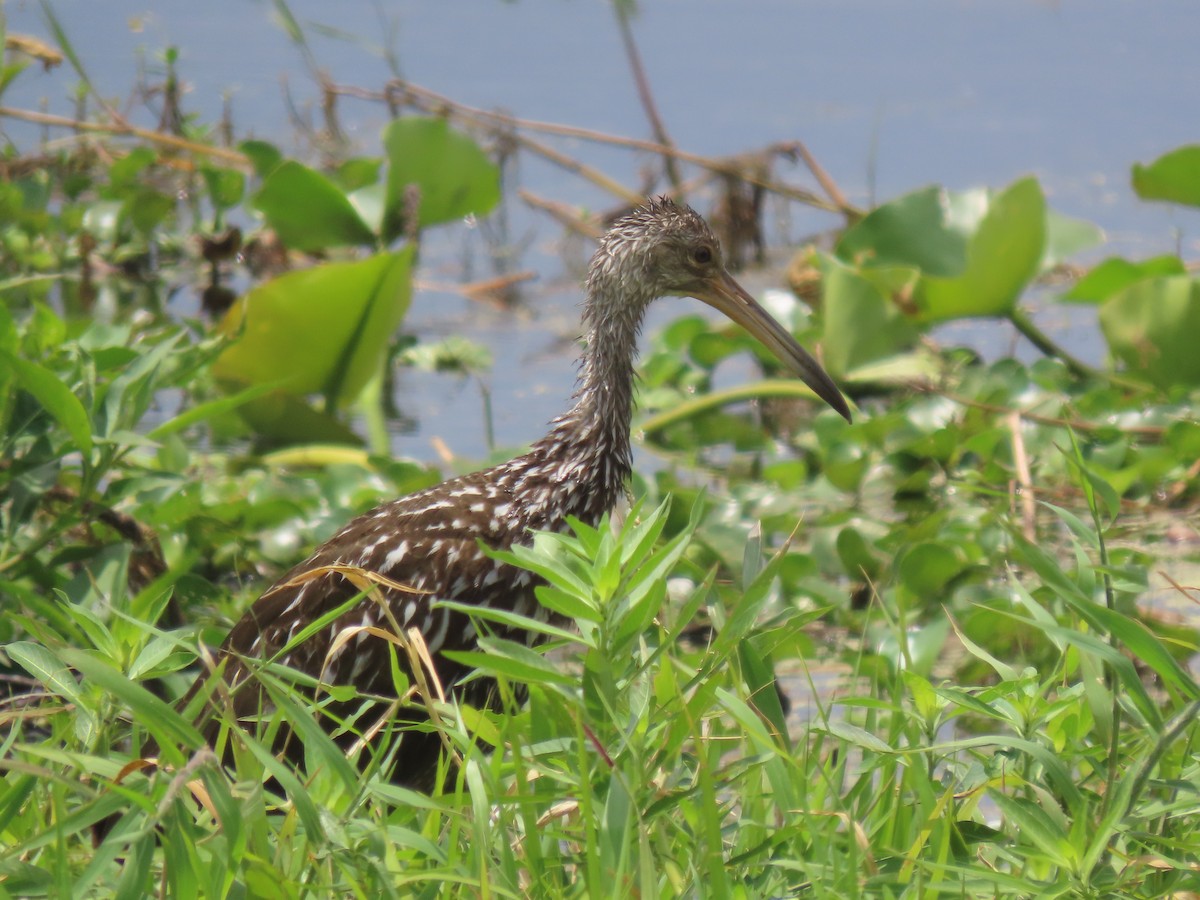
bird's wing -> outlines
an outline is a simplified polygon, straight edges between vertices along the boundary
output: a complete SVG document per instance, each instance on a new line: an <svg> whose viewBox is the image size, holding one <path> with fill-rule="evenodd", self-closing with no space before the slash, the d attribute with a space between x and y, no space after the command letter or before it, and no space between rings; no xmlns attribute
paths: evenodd
<svg viewBox="0 0 1200 900"><path fill-rule="evenodd" d="M441 650L463 648L472 643L476 632L468 616L434 605L444 599L484 606L499 605L528 616L536 613L531 574L490 560L479 548L478 537L498 546L509 546L517 534L505 533L494 512L505 500L482 472L394 501L356 518L257 599L230 631L220 650L227 684L238 686L263 659L303 671L327 684L353 684L362 693L394 696L393 658L399 648L387 636L417 628L436 664L437 675L447 690L465 671L440 656ZM239 688L234 708L239 716L256 714L264 702L261 691L248 684ZM303 640L296 641L311 625L347 607ZM406 655L401 649L398 656L405 670Z"/></svg>

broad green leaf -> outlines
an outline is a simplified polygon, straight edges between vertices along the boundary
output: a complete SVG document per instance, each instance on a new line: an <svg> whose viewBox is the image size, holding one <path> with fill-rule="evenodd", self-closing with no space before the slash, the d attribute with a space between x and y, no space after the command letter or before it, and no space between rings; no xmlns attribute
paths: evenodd
<svg viewBox="0 0 1200 900"><path fill-rule="evenodd" d="M1105 237L1103 230L1091 222L1067 216L1048 209L1046 213L1046 236L1042 259L1039 267L1042 271L1052 268L1071 256L1098 245L1104 241Z"/></svg>
<svg viewBox="0 0 1200 900"><path fill-rule="evenodd" d="M377 182L347 193L347 198L363 222L376 234L382 234L386 200L386 186L381 182Z"/></svg>
<svg viewBox="0 0 1200 900"><path fill-rule="evenodd" d="M380 254L361 261L329 264L286 274L252 290L229 311L219 328L224 334L238 337L217 359L212 370L217 378L240 386L285 381L288 392L299 395L321 392L333 407L350 403L382 365L387 344L408 306L411 294L412 247L392 253ZM248 404L249 409L267 401L261 400Z"/></svg>
<svg viewBox="0 0 1200 900"><path fill-rule="evenodd" d="M994 192L986 188L974 188L969 190L948 192L947 196L946 211L947 222L950 227L958 230L968 237L976 232L988 211Z"/></svg>
<svg viewBox="0 0 1200 900"><path fill-rule="evenodd" d="M147 432L147 437L156 441L210 418L232 412L274 390L279 385L267 383L253 386L232 395L201 403L164 422Z"/></svg>
<svg viewBox="0 0 1200 900"><path fill-rule="evenodd" d="M855 581L868 580L876 580L879 576L881 566L861 532L855 527L847 526L838 533L836 540L836 549L841 563L846 574Z"/></svg>
<svg viewBox="0 0 1200 900"><path fill-rule="evenodd" d="M375 244L375 236L344 192L324 175L295 161L290 160L276 167L265 180L253 203L285 245L306 252L315 252L338 246Z"/></svg>
<svg viewBox="0 0 1200 900"><path fill-rule="evenodd" d="M131 224L146 236L155 230L174 209L177 201L174 197L159 191L143 187L125 201L124 212Z"/></svg>
<svg viewBox="0 0 1200 900"><path fill-rule="evenodd" d="M940 542L926 541L915 545L904 554L899 563L900 580L919 597L928 600L940 599L949 582L963 570L964 562L952 546Z"/></svg>
<svg viewBox="0 0 1200 900"><path fill-rule="evenodd" d="M288 445L317 443L359 446L363 441L353 430L333 414L315 408L302 398L280 390L270 390L266 395L243 400L238 406L237 413L256 433L277 445Z"/></svg>
<svg viewBox="0 0 1200 900"><path fill-rule="evenodd" d="M156 161L157 155L150 146L140 146L134 148L122 157L118 157L109 168L109 196L119 196L129 190L136 190L140 185L140 176L145 169Z"/></svg>
<svg viewBox="0 0 1200 900"><path fill-rule="evenodd" d="M907 689L917 714L927 722L934 722L944 703L927 678L913 671L905 670L900 675Z"/></svg>
<svg viewBox="0 0 1200 900"><path fill-rule="evenodd" d="M822 342L823 361L830 372L838 376L867 364L890 358L912 347L918 338L918 331L893 300L864 275L830 258L823 281L825 318Z"/></svg>
<svg viewBox="0 0 1200 900"><path fill-rule="evenodd" d="M1026 285L1037 273L1045 245L1046 214L1044 199L1038 182L1031 177L1017 182L992 199L978 228L969 243L967 268L960 276L947 278L927 275L919 281L913 299L918 313L924 321L936 321L966 316L1004 316L1012 310Z"/></svg>
<svg viewBox="0 0 1200 900"><path fill-rule="evenodd" d="M258 178L266 178L283 160L283 155L275 145L259 140L247 140L238 145L238 148L250 161Z"/></svg>
<svg viewBox="0 0 1200 900"><path fill-rule="evenodd" d="M532 572L539 575L568 594L578 598L590 596L590 585L571 564L567 555L571 552L566 542L570 540L567 536L540 532L535 537L533 546L516 544L508 551L483 548L485 553L489 557Z"/></svg>
<svg viewBox="0 0 1200 900"><path fill-rule="evenodd" d="M151 639L141 650L128 668L128 674L130 678L139 681L145 679L149 673L153 671L169 658L180 652L177 639L171 636L159 635Z"/></svg>
<svg viewBox="0 0 1200 900"><path fill-rule="evenodd" d="M378 183L382 159L377 157L356 157L342 162L337 168L335 174L336 181L343 191L349 193L363 188Z"/></svg>
<svg viewBox="0 0 1200 900"><path fill-rule="evenodd" d="M485 215L498 203L500 196L499 169L470 137L452 129L443 118L408 117L394 120L385 130L383 139L389 163L384 234L388 242L405 233L406 225L404 221L406 190L411 184L421 193L417 225L422 228L470 215Z"/></svg>
<svg viewBox="0 0 1200 900"><path fill-rule="evenodd" d="M1164 255L1137 262L1111 257L1101 262L1084 275L1061 299L1097 303L1104 301L1118 292L1141 280L1152 277L1184 274L1186 269L1181 259L1173 255Z"/></svg>
<svg viewBox="0 0 1200 900"><path fill-rule="evenodd" d="M1167 426L1165 438L1173 453L1184 459L1200 459L1200 421L1179 419Z"/></svg>
<svg viewBox="0 0 1200 900"><path fill-rule="evenodd" d="M1200 353L1196 353L1196 338L1200 333L1200 283L1185 275L1142 279L1110 298L1099 310L1100 323L1111 352L1124 363L1127 371L1144 377L1163 390L1177 385L1190 386L1200 384Z"/></svg>
<svg viewBox="0 0 1200 900"><path fill-rule="evenodd" d="M917 268L929 275L949 277L963 273L967 262L967 237L952 219L950 196L944 188L933 186L918 190L882 205L845 231L836 246L836 256L850 264L907 266Z"/></svg>
<svg viewBox="0 0 1200 900"><path fill-rule="evenodd" d="M1193 206L1200 206L1200 145L1188 145L1169 152L1147 165L1135 164L1132 169L1132 184L1139 197L1148 200L1161 200Z"/></svg>
<svg viewBox="0 0 1200 900"><path fill-rule="evenodd" d="M4 348L0 348L0 363L10 369L19 385L30 394L63 426L86 457L90 456L93 445L91 427L88 415L82 403L60 379L49 370L33 362L19 358Z"/></svg>
<svg viewBox="0 0 1200 900"><path fill-rule="evenodd" d="M931 676L934 667L942 656L950 630L949 620L944 617L939 617L915 629L910 628L903 633L913 671L927 677Z"/></svg>
<svg viewBox="0 0 1200 900"><path fill-rule="evenodd" d="M245 191L245 174L233 169L205 166L201 170L211 199L214 205L222 209L228 209L241 202Z"/></svg>
<svg viewBox="0 0 1200 900"><path fill-rule="evenodd" d="M826 455L824 473L827 479L840 490L849 492L857 490L870 464L870 460L857 436L852 436L847 439L835 439L830 445Z"/></svg>
<svg viewBox="0 0 1200 900"><path fill-rule="evenodd" d="M744 332L732 333L718 332L714 331L698 334L688 347L688 355L697 363L706 369L712 369L721 361L736 353L753 346L754 339Z"/></svg>
<svg viewBox="0 0 1200 900"><path fill-rule="evenodd" d="M536 588L535 594L540 604L553 612L578 622L589 622L598 623L602 621L604 617L602 611L597 609L580 597L548 585L541 585Z"/></svg>

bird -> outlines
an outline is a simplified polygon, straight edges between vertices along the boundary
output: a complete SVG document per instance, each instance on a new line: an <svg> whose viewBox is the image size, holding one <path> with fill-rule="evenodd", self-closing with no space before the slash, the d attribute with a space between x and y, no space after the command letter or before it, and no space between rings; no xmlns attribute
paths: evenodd
<svg viewBox="0 0 1200 900"><path fill-rule="evenodd" d="M648 305L664 296L690 296L709 304L755 336L822 400L849 422L851 414L844 396L820 364L727 273L718 239L694 209L661 195L617 220L602 237L587 270L582 316L584 342L571 406L527 452L500 464L385 503L351 521L263 593L238 620L215 655L216 670L200 677L178 704L182 710L202 691L207 694L198 726L211 747L230 715L250 724L272 708L259 672L265 659L304 673L325 685L353 687L359 697L381 698L387 716L407 725L389 763L392 783L432 791L442 747L421 701L397 704L393 667L397 659L412 683L435 682L460 703L497 708L495 685L480 677L463 682L470 669L446 657L447 651L475 649L478 636L472 618L437 601L503 609L534 620L552 618L535 600L536 576L486 555L479 545L502 549L532 542L535 531L565 532L571 516L594 526L624 497L632 470L630 437L638 337ZM362 700L339 700L320 705L321 724L345 749L371 722L361 717ZM434 672L420 674L383 634L397 629L419 631ZM294 761L303 760L302 744L284 723L274 745ZM496 623L498 635L532 641L532 633ZM304 631L343 606L344 610L307 637Z"/></svg>

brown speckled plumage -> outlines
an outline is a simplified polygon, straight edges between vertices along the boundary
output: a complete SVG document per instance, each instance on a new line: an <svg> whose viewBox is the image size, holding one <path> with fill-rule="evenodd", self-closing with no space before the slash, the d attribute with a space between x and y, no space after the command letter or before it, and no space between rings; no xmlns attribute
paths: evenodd
<svg viewBox="0 0 1200 900"><path fill-rule="evenodd" d="M733 283L723 268L717 241L699 215L662 197L618 221L602 240L589 268L583 317L586 342L574 404L527 453L502 464L390 502L355 519L259 598L230 632L220 651L228 685L245 682L235 694L234 711L239 717L254 718L266 704L264 694L242 661L273 657L298 631L361 592L345 576L329 573L297 583L299 575L329 566L349 566L373 572L412 590L379 588L393 618L403 629L419 628L434 660L441 683L449 692L466 672L442 654L449 649L472 649L477 635L468 616L433 606L437 599L510 609L527 616L541 615L530 573L499 564L481 554L477 540L502 549L526 540L534 530L563 530L568 515L594 524L617 502L632 468L629 439L635 342L647 305L663 295L694 295L732 316L762 339L831 405L848 418L846 403L823 371ZM361 694L395 698L388 642L361 631L345 642L335 642L339 632L365 625L391 630L391 624L377 603L364 600L277 661L333 684L353 684ZM411 733L403 736L393 772L395 781L426 787L437 759L438 743L427 734ZM459 700L480 706L489 702L489 683L477 680L454 690ZM333 704L334 715L348 715L359 703ZM210 714L204 733L213 741L219 725ZM420 721L419 702L400 719Z"/></svg>

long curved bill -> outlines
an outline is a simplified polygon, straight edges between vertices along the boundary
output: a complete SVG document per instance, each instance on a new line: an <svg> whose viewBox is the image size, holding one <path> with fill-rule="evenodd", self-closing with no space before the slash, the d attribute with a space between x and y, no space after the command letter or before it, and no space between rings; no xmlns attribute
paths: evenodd
<svg viewBox="0 0 1200 900"><path fill-rule="evenodd" d="M846 400L831 378L814 358L798 344L791 334L774 319L726 272L722 271L693 293L695 297L713 307L744 328L767 347L777 358L787 366L817 395L849 422L851 415Z"/></svg>

